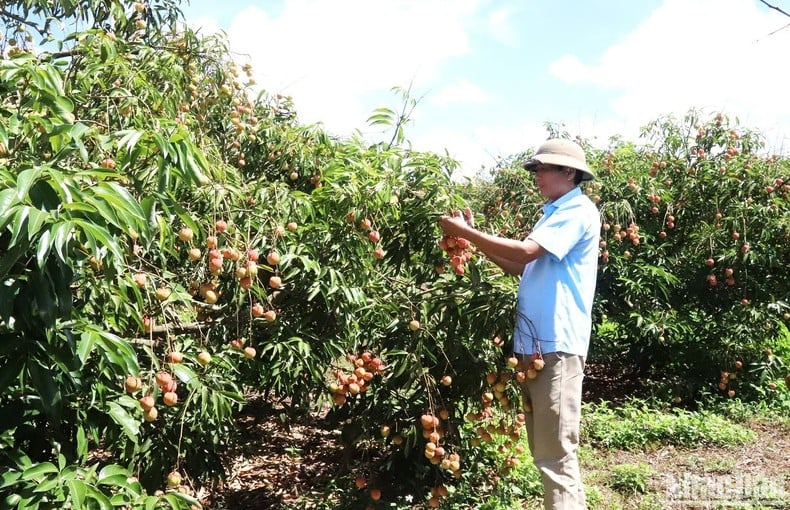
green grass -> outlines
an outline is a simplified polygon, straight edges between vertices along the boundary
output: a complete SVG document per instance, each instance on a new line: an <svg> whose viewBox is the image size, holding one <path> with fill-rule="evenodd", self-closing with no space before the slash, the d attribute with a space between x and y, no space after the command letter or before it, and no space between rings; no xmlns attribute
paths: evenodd
<svg viewBox="0 0 790 510"><path fill-rule="evenodd" d="M583 438L598 448L614 448L632 451L664 445L691 447L696 446L723 446L742 445L755 439L755 433L745 426L708 411L693 412L680 410L665 411L650 408L647 404L640 402L626 404L617 408L611 408L605 403L584 405L582 430Z"/></svg>

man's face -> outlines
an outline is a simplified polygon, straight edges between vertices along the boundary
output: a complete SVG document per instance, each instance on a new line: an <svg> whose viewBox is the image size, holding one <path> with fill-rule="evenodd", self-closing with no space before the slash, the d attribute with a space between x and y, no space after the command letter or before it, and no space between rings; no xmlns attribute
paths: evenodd
<svg viewBox="0 0 790 510"><path fill-rule="evenodd" d="M574 186L573 180L575 172L573 169L552 165L540 164L535 168L534 175L541 195L550 200L555 200L571 190Z"/></svg>

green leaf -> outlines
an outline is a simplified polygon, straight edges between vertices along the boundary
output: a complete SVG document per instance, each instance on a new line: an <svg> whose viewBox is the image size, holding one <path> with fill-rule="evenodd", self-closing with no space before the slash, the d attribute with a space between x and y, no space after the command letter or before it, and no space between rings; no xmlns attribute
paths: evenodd
<svg viewBox="0 0 790 510"><path fill-rule="evenodd" d="M22 500L22 497L18 494L10 494L5 498L4 502L7 506L7 508L11 508L15 507L18 509L22 509L27 508Z"/></svg>
<svg viewBox="0 0 790 510"><path fill-rule="evenodd" d="M93 331L83 331L77 344L77 352L79 359L82 364L85 364L89 358L99 336Z"/></svg>
<svg viewBox="0 0 790 510"><path fill-rule="evenodd" d="M14 202L20 200L16 197L17 193L15 189L8 188L0 191L0 229L2 229L10 217L13 211L11 207Z"/></svg>
<svg viewBox="0 0 790 510"><path fill-rule="evenodd" d="M62 403L59 384L55 377L56 373L49 368L40 364L38 360L32 359L27 364L31 382L36 389L40 397L40 403L45 413L52 419L56 421L60 421L61 409Z"/></svg>
<svg viewBox="0 0 790 510"><path fill-rule="evenodd" d="M47 212L32 206L28 212L27 238L30 242L37 236L39 231L44 223L47 223L52 216Z"/></svg>
<svg viewBox="0 0 790 510"><path fill-rule="evenodd" d="M54 96L61 97L63 93L63 88L62 71L55 67L49 64L44 64L42 65L36 65L32 77L43 92ZM73 103L69 111L73 110Z"/></svg>
<svg viewBox="0 0 790 510"><path fill-rule="evenodd" d="M96 488L88 485L86 485L87 493L85 498L90 498L96 501L99 505L102 510L112 510L112 505L110 501L105 494L100 491Z"/></svg>
<svg viewBox="0 0 790 510"><path fill-rule="evenodd" d="M60 481L58 477L54 476L55 477L49 477L39 482L32 492L39 493L48 493L60 485Z"/></svg>
<svg viewBox="0 0 790 510"><path fill-rule="evenodd" d="M164 137L158 133L154 133L153 140L156 146L159 150L163 158L167 159L170 155L170 145Z"/></svg>
<svg viewBox="0 0 790 510"><path fill-rule="evenodd" d="M75 218L73 222L75 226L81 229L86 236L86 243L91 249L92 253L97 253L101 247L106 247L114 256L118 261L123 260L123 253L121 248L115 240L105 228L84 220Z"/></svg>
<svg viewBox="0 0 790 510"><path fill-rule="evenodd" d="M65 263L67 261L65 253L67 253L68 245L72 238L72 233L74 226L70 220L54 224L50 229L51 236L51 247L54 247L58 255L59 259Z"/></svg>
<svg viewBox="0 0 790 510"><path fill-rule="evenodd" d="M102 485L122 487L126 487L129 477L129 473L123 473L105 477L97 482L97 485Z"/></svg>
<svg viewBox="0 0 790 510"><path fill-rule="evenodd" d="M66 482L69 491L69 495L74 508L83 508L84 503L87 491L87 486L83 481L76 479L71 479Z"/></svg>
<svg viewBox="0 0 790 510"><path fill-rule="evenodd" d="M198 500L186 494L178 492L174 492L168 493L163 498L171 505L171 508L176 509L185 508L189 508L189 505L195 505L199 504Z"/></svg>
<svg viewBox="0 0 790 510"><path fill-rule="evenodd" d="M16 190L17 200L23 201L27 196L31 187L40 177L43 171L43 167L39 166L24 170L17 176Z"/></svg>
<svg viewBox="0 0 790 510"><path fill-rule="evenodd" d="M61 211L78 211L92 213L97 212L97 208L93 205L88 203L82 202L73 202L71 203L66 203L61 206Z"/></svg>
<svg viewBox="0 0 790 510"><path fill-rule="evenodd" d="M96 335L96 343L102 349L102 353L116 368L116 370L122 374L139 373L139 368L136 354L130 345L123 339L113 334L103 331L95 331Z"/></svg>
<svg viewBox="0 0 790 510"><path fill-rule="evenodd" d="M38 246L36 250L36 256L37 264L39 268L43 268L46 262L46 260L50 252L51 245L50 242L50 230L45 230L42 235L38 241Z"/></svg>
<svg viewBox="0 0 790 510"><path fill-rule="evenodd" d="M67 97L63 96L59 96L54 99L55 112L62 116L64 114L73 112L74 108L74 103ZM72 119L68 116L62 117L66 119Z"/></svg>
<svg viewBox="0 0 790 510"><path fill-rule="evenodd" d="M8 246L23 245L27 249L27 243L25 242L20 243L19 241L23 239L26 241L28 240L28 236L22 234L27 232L28 226L28 218L31 208L30 206L25 205L18 208L14 219L11 225L11 231L12 235Z"/></svg>
<svg viewBox="0 0 790 510"><path fill-rule="evenodd" d="M93 188L94 194L104 200L117 211L123 211L130 215L134 221L136 223L145 221L145 215L137 200L131 195L127 189L114 182L103 182Z"/></svg>
<svg viewBox="0 0 790 510"><path fill-rule="evenodd" d="M115 423L121 426L129 439L136 444L138 442L139 430L139 420L122 407L114 402L109 403L110 409L109 414Z"/></svg>
<svg viewBox="0 0 790 510"><path fill-rule="evenodd" d="M145 133L144 131L132 130L124 130L116 133L116 134L121 136L117 143L119 147L123 147L130 153L134 148L137 144L140 139Z"/></svg>
<svg viewBox="0 0 790 510"><path fill-rule="evenodd" d="M55 474L59 472L56 466L50 462L44 462L42 463L35 464L29 468L25 469L21 476L22 480L29 481L33 480L38 481L42 480L47 474Z"/></svg>
<svg viewBox="0 0 790 510"><path fill-rule="evenodd" d="M171 369L178 379L187 384L191 381L196 379L197 377L194 371L182 364L172 364Z"/></svg>
<svg viewBox="0 0 790 510"><path fill-rule="evenodd" d="M80 459L84 459L87 457L88 449L88 442L85 430L82 426L78 426L76 434L77 443L76 452Z"/></svg>
<svg viewBox="0 0 790 510"><path fill-rule="evenodd" d="M98 199L94 196L86 196L86 201L96 209L102 219L101 223L107 222L117 227L123 227L118 218L117 209L106 201L100 198Z"/></svg>
<svg viewBox="0 0 790 510"><path fill-rule="evenodd" d="M104 478L109 477L113 477L119 475L130 476L129 470L123 467L116 464L108 464L102 468L99 472L98 477L98 481L101 483Z"/></svg>
<svg viewBox="0 0 790 510"><path fill-rule="evenodd" d="M0 474L0 489L4 489L14 485L21 479L22 473L14 471L7 471Z"/></svg>

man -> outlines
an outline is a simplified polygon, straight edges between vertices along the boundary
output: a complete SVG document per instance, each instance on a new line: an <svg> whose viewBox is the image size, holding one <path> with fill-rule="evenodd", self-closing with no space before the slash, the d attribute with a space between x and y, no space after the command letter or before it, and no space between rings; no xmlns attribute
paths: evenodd
<svg viewBox="0 0 790 510"><path fill-rule="evenodd" d="M578 510L586 507L577 455L580 421L583 371L589 345L592 306L597 276L600 217L597 208L578 185L595 177L587 165L583 149L576 143L563 139L551 139L542 144L533 158L524 164L524 168L533 172L540 192L548 201L543 207L543 215L525 240L514 240L487 234L478 230L459 213L441 218L440 225L445 234L466 238L507 273L521 276L518 294L518 314L514 335L514 350L523 362L528 363L535 355L543 358L545 366L534 379L527 379L522 385L525 410L531 406L532 412L526 412L528 440L535 464L541 473L544 489L544 505L546 509Z"/></svg>

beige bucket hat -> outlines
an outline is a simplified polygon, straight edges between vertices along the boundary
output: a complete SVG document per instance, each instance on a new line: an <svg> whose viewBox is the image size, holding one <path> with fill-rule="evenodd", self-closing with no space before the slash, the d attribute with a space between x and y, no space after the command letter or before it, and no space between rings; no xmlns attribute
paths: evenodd
<svg viewBox="0 0 790 510"><path fill-rule="evenodd" d="M595 179L595 175L587 165L584 150L576 143L570 140L564 139L549 139L538 147L536 154L522 165L527 170L533 171L539 163L569 167L579 170L583 173L582 181L587 181Z"/></svg>

